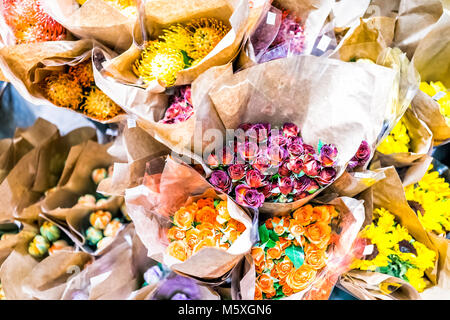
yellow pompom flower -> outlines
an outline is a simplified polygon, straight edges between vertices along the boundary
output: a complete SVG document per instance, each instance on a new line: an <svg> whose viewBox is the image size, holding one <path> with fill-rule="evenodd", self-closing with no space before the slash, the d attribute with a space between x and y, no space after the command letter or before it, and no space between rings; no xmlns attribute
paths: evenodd
<svg viewBox="0 0 450 320"><path fill-rule="evenodd" d="M74 66L70 66L68 73L73 77L74 81L78 82L79 83L84 87L90 87L94 82L94 78L91 59L85 61Z"/></svg>
<svg viewBox="0 0 450 320"><path fill-rule="evenodd" d="M79 83L74 81L72 77L68 74L64 73L60 73L56 74L53 74L44 79L44 93L48 100L49 100L57 106L70 108L74 110L78 110L79 106L82 102L83 88Z"/></svg>
<svg viewBox="0 0 450 320"><path fill-rule="evenodd" d="M168 45L163 42L152 41L141 54L140 59L136 60L133 70L137 76L138 76L147 84L155 80L159 80L165 84L165 86L170 86L175 84L177 73L185 68L185 64L184 57L181 51L168 46Z"/></svg>
<svg viewBox="0 0 450 320"><path fill-rule="evenodd" d="M213 18L201 18L190 22L192 23L187 24L186 28L191 34L190 41L187 50L187 54L197 63L209 54L228 32L231 29L223 23L223 22Z"/></svg>
<svg viewBox="0 0 450 320"><path fill-rule="evenodd" d="M418 183L409 186L405 188L405 194L407 199L411 206L416 212L424 228L429 232L434 232L438 234L445 234L450 231L450 187L444 178L440 178L438 172L433 170L432 164L425 175Z"/></svg>
<svg viewBox="0 0 450 320"><path fill-rule="evenodd" d="M164 41L166 45L172 48L187 52L189 45L191 36L189 31L185 27L180 24L176 24L162 30L162 35L159 36L160 39Z"/></svg>
<svg viewBox="0 0 450 320"><path fill-rule="evenodd" d="M430 82L429 84L426 82L422 82L419 89L431 97L434 97L439 105L441 114L445 117L448 126L450 126L450 93L446 87L444 86L442 82L438 81L439 82Z"/></svg>
<svg viewBox="0 0 450 320"><path fill-rule="evenodd" d="M105 94L101 90L94 86L88 95L87 95L82 107L86 115L102 120L106 120L111 118L123 112L123 110Z"/></svg>
<svg viewBox="0 0 450 320"><path fill-rule="evenodd" d="M377 150L382 153L385 154L401 153L405 153L410 151L410 138L406 127L402 118L396 125L391 132L385 139L378 147Z"/></svg>

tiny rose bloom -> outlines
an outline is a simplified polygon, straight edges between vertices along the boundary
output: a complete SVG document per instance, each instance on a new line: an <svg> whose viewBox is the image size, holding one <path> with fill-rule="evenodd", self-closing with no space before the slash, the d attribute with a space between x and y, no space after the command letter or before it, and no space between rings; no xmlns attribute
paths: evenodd
<svg viewBox="0 0 450 320"><path fill-rule="evenodd" d="M263 194L266 199L272 196L272 191L271 193L272 187L270 183L269 183L257 189L258 191L259 192Z"/></svg>
<svg viewBox="0 0 450 320"><path fill-rule="evenodd" d="M259 286L257 284L255 287L255 293L254 300L263 300L262 292Z"/></svg>
<svg viewBox="0 0 450 320"><path fill-rule="evenodd" d="M167 253L171 256L181 261L185 261L186 260L188 256L187 255L188 249L186 244L182 241L178 240L179 241L175 241L171 242L167 248Z"/></svg>
<svg viewBox="0 0 450 320"><path fill-rule="evenodd" d="M209 182L217 189L225 193L229 193L231 190L232 181L226 172L222 170L217 170L212 173L210 179L209 177Z"/></svg>
<svg viewBox="0 0 450 320"><path fill-rule="evenodd" d="M286 278L293 268L294 267L292 262L291 262L287 256L285 256L285 257L282 261L277 263L275 266L277 273L280 279L282 279Z"/></svg>
<svg viewBox="0 0 450 320"><path fill-rule="evenodd" d="M301 222L297 220L291 219L290 222L289 228L289 232L296 238L298 238L304 234L304 230L305 231Z"/></svg>
<svg viewBox="0 0 450 320"><path fill-rule="evenodd" d="M275 265L273 260L271 259L267 259L265 264L265 266L266 264L265 269L269 269L269 270L273 269Z"/></svg>
<svg viewBox="0 0 450 320"><path fill-rule="evenodd" d="M306 226L310 224L312 222L313 208L312 206L308 204L295 210L293 214L293 218L298 221L304 226Z"/></svg>
<svg viewBox="0 0 450 320"><path fill-rule="evenodd" d="M257 208L262 206L265 200L265 196L261 193L256 190L249 187L245 185L241 184L242 185L238 185L235 189L236 197L236 202L241 205L250 207Z"/></svg>
<svg viewBox="0 0 450 320"><path fill-rule="evenodd" d="M278 241L275 246L273 248L269 248L267 251L267 258L272 259L280 259L282 255L283 251L280 243Z"/></svg>
<svg viewBox="0 0 450 320"><path fill-rule="evenodd" d="M306 191L311 183L312 180L308 177L307 176L303 176L299 178L294 180L294 187L297 193L302 193Z"/></svg>
<svg viewBox="0 0 450 320"><path fill-rule="evenodd" d="M288 151L291 156L296 157L301 155L304 153L304 149L302 144L296 143L291 143L287 148Z"/></svg>
<svg viewBox="0 0 450 320"><path fill-rule="evenodd" d="M299 157L295 158L293 158L289 159L289 164L288 162L287 168L294 173L297 174L301 173L303 169L304 165L304 164L303 160Z"/></svg>
<svg viewBox="0 0 450 320"><path fill-rule="evenodd" d="M323 186L328 185L333 182L337 174L335 169L331 167L325 167L321 169L319 175L316 179L317 182Z"/></svg>
<svg viewBox="0 0 450 320"><path fill-rule="evenodd" d="M257 143L253 142L245 142L243 143L238 143L237 146L237 151L240 157L240 160L249 161L250 161L256 158L258 154L259 150Z"/></svg>
<svg viewBox="0 0 450 320"><path fill-rule="evenodd" d="M250 170L246 172L246 175L245 180L248 186L249 186L252 188L258 188L264 185L263 184L264 176L257 170Z"/></svg>
<svg viewBox="0 0 450 320"><path fill-rule="evenodd" d="M186 234L185 230L182 229L175 226L168 230L167 238L172 241L178 240L182 240L185 238Z"/></svg>
<svg viewBox="0 0 450 320"><path fill-rule="evenodd" d="M330 167L334 165L338 152L338 151L335 145L331 144L326 144L322 146L320 153L320 158L322 166L326 167Z"/></svg>
<svg viewBox="0 0 450 320"><path fill-rule="evenodd" d="M318 176L319 172L321 168L320 162L315 159L310 159L309 161L305 161L303 166L302 169L303 171L307 176L314 177Z"/></svg>
<svg viewBox="0 0 450 320"><path fill-rule="evenodd" d="M288 162L284 161L281 166L278 168L278 172L280 176L286 177L291 175L291 172L288 167Z"/></svg>
<svg viewBox="0 0 450 320"><path fill-rule="evenodd" d="M366 141L362 141L362 142L357 152L353 158L352 157L351 161L355 161L359 164L356 166L363 166L369 159L371 154L371 150L369 145Z"/></svg>
<svg viewBox="0 0 450 320"><path fill-rule="evenodd" d="M260 266L260 265L264 264L265 257L265 253L263 248L259 247L253 247L251 250L251 255L256 266Z"/></svg>
<svg viewBox="0 0 450 320"><path fill-rule="evenodd" d="M303 264L300 268L291 270L291 271L286 278L286 284L292 288L295 293L299 292L307 288L314 280L316 276L317 271L310 266Z"/></svg>
<svg viewBox="0 0 450 320"><path fill-rule="evenodd" d="M316 222L306 227L305 231L305 235L308 240L312 243L318 246L322 247L325 241L326 240L330 238L331 234L331 230L330 226L326 223L322 222Z"/></svg>
<svg viewBox="0 0 450 320"><path fill-rule="evenodd" d="M241 164L233 164L229 166L227 170L229 175L231 178L231 179L235 181L240 180L245 176L245 166Z"/></svg>
<svg viewBox="0 0 450 320"><path fill-rule="evenodd" d="M273 145L268 147L268 154L270 161L271 159L271 164L278 167L281 163L289 157L289 154L285 148L279 146Z"/></svg>
<svg viewBox="0 0 450 320"><path fill-rule="evenodd" d="M257 285L261 290L261 291L267 295L267 294L271 294L275 295L276 293L276 291L274 287L274 283L272 277L268 275L264 274L261 274L257 279Z"/></svg>
<svg viewBox="0 0 450 320"><path fill-rule="evenodd" d="M280 179L279 184L279 188L281 193L285 195L287 195L291 193L294 189L294 181L289 177L284 177Z"/></svg>
<svg viewBox="0 0 450 320"><path fill-rule="evenodd" d="M230 165L234 163L234 154L230 148L229 147L225 147L221 150L220 150L218 155L219 157L219 162L224 165Z"/></svg>
<svg viewBox="0 0 450 320"><path fill-rule="evenodd" d="M316 153L314 147L311 147L313 146L307 144L303 144L304 152L306 154L314 155Z"/></svg>
<svg viewBox="0 0 450 320"><path fill-rule="evenodd" d="M274 230L275 233L279 236L280 236L285 232L285 228L284 228L283 224L279 224L275 226L273 230Z"/></svg>
<svg viewBox="0 0 450 320"><path fill-rule="evenodd" d="M308 187L307 187L305 191L309 193L310 194L312 194L316 192L319 188L319 186L317 182L313 180L311 180L311 182Z"/></svg>
<svg viewBox="0 0 450 320"><path fill-rule="evenodd" d="M294 137L299 135L300 131L297 125L296 125L292 123L285 123L282 128L283 135L287 137Z"/></svg>
<svg viewBox="0 0 450 320"><path fill-rule="evenodd" d="M282 286L282 292L286 297L290 296L294 293L293 289L286 284Z"/></svg>
<svg viewBox="0 0 450 320"><path fill-rule="evenodd" d="M270 136L269 141L269 145L275 145L281 147L283 147L287 145L289 141L289 139L281 134L274 134Z"/></svg>
<svg viewBox="0 0 450 320"><path fill-rule="evenodd" d="M217 156L213 154L210 154L207 159L207 163L209 167L214 168L218 167L219 166L219 162Z"/></svg>

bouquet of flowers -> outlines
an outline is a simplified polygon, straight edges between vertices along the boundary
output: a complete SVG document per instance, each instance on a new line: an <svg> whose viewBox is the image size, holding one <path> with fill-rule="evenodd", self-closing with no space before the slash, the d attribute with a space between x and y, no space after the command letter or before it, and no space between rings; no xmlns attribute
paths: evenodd
<svg viewBox="0 0 450 320"><path fill-rule="evenodd" d="M400 119L395 126L388 136L384 139L377 149L380 152L384 154L403 153L408 153L411 149L410 144L411 140L409 135L408 130L404 123L403 119Z"/></svg>
<svg viewBox="0 0 450 320"><path fill-rule="evenodd" d="M347 167L347 171L353 171L357 169L362 168L366 165L371 157L371 149L367 141L362 141L360 147L359 147L357 152L353 158L349 162Z"/></svg>
<svg viewBox="0 0 450 320"><path fill-rule="evenodd" d="M14 36L15 44L32 43L36 42L55 41L65 40L67 33L66 29L46 13L41 3L41 0L2 0L2 17L7 26L10 28ZM6 39L3 39L6 45Z"/></svg>
<svg viewBox="0 0 450 320"><path fill-rule="evenodd" d="M300 135L300 130L294 123L286 123L279 129L271 129L270 124L264 123L251 124L246 122L238 127L244 131L244 139L237 138L237 142L234 150L229 147L224 148L221 155L211 154L208 159L208 165L214 170L208 180L217 190L234 196L237 203L244 206L258 208L262 206L264 202L287 203L303 199L332 183L336 176L335 162L339 151L334 145L319 143L317 154L314 147L304 143Z"/></svg>
<svg viewBox="0 0 450 320"><path fill-rule="evenodd" d="M431 81L430 83L425 82L421 82L420 86L420 90L426 94L434 99L439 105L439 109L441 113L445 118L447 125L450 126L450 93L447 88L443 84L443 83L439 81L435 82Z"/></svg>
<svg viewBox="0 0 450 320"><path fill-rule="evenodd" d="M434 232L445 237L448 232L450 232L450 204L449 200L450 196L450 189L449 185L444 178L439 177L439 172L433 171L433 167L431 164L427 172L420 181L405 188L405 192L408 203L418 216L420 221L427 232Z"/></svg>
<svg viewBox="0 0 450 320"><path fill-rule="evenodd" d="M397 277L410 283L417 291L422 292L427 286L427 281L425 277L425 270L435 267L436 253L428 248L423 244L413 238L405 227L396 222L395 216L383 208L378 208L373 211L374 217L373 222L361 231L359 237L366 242L366 248L365 253L362 259L357 259L353 262L351 267L355 269L379 272Z"/></svg>
<svg viewBox="0 0 450 320"><path fill-rule="evenodd" d="M331 221L339 216L333 205L313 206L309 204L294 211L291 217L275 217L267 220L259 227L260 242L252 248L252 256L255 263L255 268L257 275L255 294L255 299L280 299L305 290L313 283L317 276L327 263L327 249L331 241Z"/></svg>
<svg viewBox="0 0 450 320"><path fill-rule="evenodd" d="M42 258L48 255L52 255L56 252L60 250L66 250L72 251L74 250L72 241L66 237L63 239L61 231L56 225L49 221L44 221L41 226L39 230L40 234L36 235L28 245L28 253L35 258ZM68 245L70 241L71 245Z"/></svg>

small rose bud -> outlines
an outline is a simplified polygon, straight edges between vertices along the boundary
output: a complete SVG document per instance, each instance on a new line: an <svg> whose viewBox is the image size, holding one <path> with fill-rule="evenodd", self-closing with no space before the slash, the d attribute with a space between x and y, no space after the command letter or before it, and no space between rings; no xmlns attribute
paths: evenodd
<svg viewBox="0 0 450 320"><path fill-rule="evenodd" d="M101 230L105 229L106 225L111 221L112 216L110 212L101 210L99 210L90 214L89 220L92 226L97 229Z"/></svg>
<svg viewBox="0 0 450 320"><path fill-rule="evenodd" d="M91 226L91 227L88 228L86 232L86 239L90 244L95 245L103 238L103 234L102 231L95 228Z"/></svg>
<svg viewBox="0 0 450 320"><path fill-rule="evenodd" d="M48 241L53 242L59 239L61 234L61 232L59 228L54 224L48 221L45 221L40 228L40 231L41 235L45 237Z"/></svg>
<svg viewBox="0 0 450 320"><path fill-rule="evenodd" d="M285 123L283 126L282 131L284 136L289 137L294 137L299 135L300 131L298 127L295 124L291 123Z"/></svg>
<svg viewBox="0 0 450 320"><path fill-rule="evenodd" d="M292 179L288 177L282 177L284 178L280 179L279 184L280 192L285 195L287 195L291 193L293 191L294 187L294 183Z"/></svg>
<svg viewBox="0 0 450 320"><path fill-rule="evenodd" d="M107 178L108 174L106 169L104 168L93 169L91 176L94 183L98 185L103 179Z"/></svg>

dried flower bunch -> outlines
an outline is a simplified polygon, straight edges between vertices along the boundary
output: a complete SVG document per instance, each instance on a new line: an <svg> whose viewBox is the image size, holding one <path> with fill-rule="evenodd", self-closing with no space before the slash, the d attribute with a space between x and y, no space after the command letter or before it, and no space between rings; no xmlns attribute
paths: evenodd
<svg viewBox="0 0 450 320"><path fill-rule="evenodd" d="M171 86L175 84L178 72L182 70L198 64L202 60L210 53L228 32L230 28L221 21L213 18L201 18L192 21L184 25L180 24L175 24L163 30L158 39L148 42L140 57L133 66L133 71L147 84L155 80L157 80L167 86Z"/></svg>
<svg viewBox="0 0 450 320"><path fill-rule="evenodd" d="M92 68L91 60L87 60L69 68L67 73L64 72L54 73L46 77L42 84L43 90L45 97L57 106L63 107L82 112L88 116L100 120L108 120L124 111L107 96L95 85Z"/></svg>
<svg viewBox="0 0 450 320"><path fill-rule="evenodd" d="M39 0L2 0L3 9L2 13L6 23L12 30L17 44L51 41L56 41L65 40L67 33L66 29L47 14L41 4Z"/></svg>

